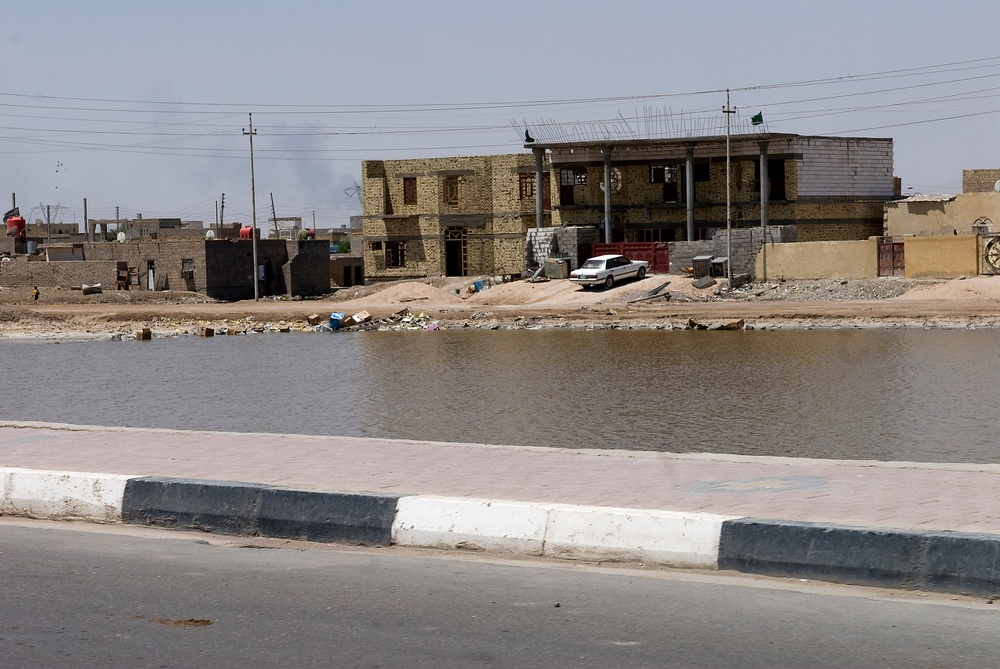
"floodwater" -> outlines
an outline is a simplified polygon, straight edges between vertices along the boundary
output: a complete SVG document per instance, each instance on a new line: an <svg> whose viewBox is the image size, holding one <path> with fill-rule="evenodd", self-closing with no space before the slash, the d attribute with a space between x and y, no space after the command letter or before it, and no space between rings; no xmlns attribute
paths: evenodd
<svg viewBox="0 0 1000 669"><path fill-rule="evenodd" d="M453 330L446 331L262 334L209 338L183 337L148 341L0 342L3 396L0 418L96 425L361 436L573 448L608 448L821 458L1000 463L996 392L1000 371L1000 330L631 331Z"/></svg>

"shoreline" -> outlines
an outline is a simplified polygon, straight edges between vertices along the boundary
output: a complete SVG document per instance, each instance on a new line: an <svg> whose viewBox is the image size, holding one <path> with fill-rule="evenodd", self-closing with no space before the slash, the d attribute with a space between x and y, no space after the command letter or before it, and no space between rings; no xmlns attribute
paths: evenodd
<svg viewBox="0 0 1000 669"><path fill-rule="evenodd" d="M341 290L317 299L267 299L220 303L195 293L130 291L83 297L78 291L47 289L37 304L25 290L0 289L0 341L135 340L137 332L148 329L153 338L196 336L211 328L213 335L330 332L327 322L333 312L368 315L368 321L343 328L343 332L359 331L465 329L512 330L697 330L1000 329L1000 275L942 280L907 280L896 277L873 280L814 280L751 285L734 291L694 289L685 277L661 275L622 284L611 290L584 290L563 280L541 282L515 281L474 292L471 278L406 281Z"/></svg>

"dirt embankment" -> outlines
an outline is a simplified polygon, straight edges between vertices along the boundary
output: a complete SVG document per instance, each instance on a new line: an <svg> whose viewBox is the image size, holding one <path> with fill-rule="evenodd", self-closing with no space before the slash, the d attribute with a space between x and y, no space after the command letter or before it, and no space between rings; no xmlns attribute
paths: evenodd
<svg viewBox="0 0 1000 669"><path fill-rule="evenodd" d="M146 327L158 335L191 333L201 327L233 331L314 329L309 320L323 324L335 310L349 316L366 310L376 322L406 309L417 318L407 325L413 329L431 322L440 327L686 328L691 321L709 325L740 320L749 328L816 327L1000 327L1000 277L977 277L945 281L900 279L803 281L751 284L732 291L721 290L719 285L698 289L688 277L660 274L606 289L585 289L566 280L503 283L474 291L475 278L442 278L342 289L317 300L262 299L258 301L218 302L196 293L135 291L115 291L85 296L78 290L43 289L38 302L33 301L30 289L0 289L0 337L37 336L129 336Z"/></svg>

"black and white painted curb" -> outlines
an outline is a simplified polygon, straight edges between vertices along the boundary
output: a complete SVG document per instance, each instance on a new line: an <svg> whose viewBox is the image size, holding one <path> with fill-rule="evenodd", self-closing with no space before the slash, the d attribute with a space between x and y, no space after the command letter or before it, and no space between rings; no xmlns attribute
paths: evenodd
<svg viewBox="0 0 1000 669"><path fill-rule="evenodd" d="M442 497L305 491L239 482L127 476L1 468L0 515L55 519L73 519L203 531L228 535L273 537L374 546L390 545L499 551L567 559L649 562L674 567L735 570L739 572L877 586L989 596L1000 594L1000 535L896 530L777 521L698 513Z"/></svg>

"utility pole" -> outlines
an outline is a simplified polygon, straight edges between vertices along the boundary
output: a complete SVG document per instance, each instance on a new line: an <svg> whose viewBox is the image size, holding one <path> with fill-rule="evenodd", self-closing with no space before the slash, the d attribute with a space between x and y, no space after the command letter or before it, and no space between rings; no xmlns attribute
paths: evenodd
<svg viewBox="0 0 1000 669"><path fill-rule="evenodd" d="M253 144L253 138L256 133L253 128L252 123L252 113L249 114L249 130L244 129L242 134L249 136L250 152L251 176L252 202L252 244L253 266L254 290L254 300L258 302L259 296L259 289L257 241L257 227L256 216L255 193L254 159Z"/></svg>
<svg viewBox="0 0 1000 669"><path fill-rule="evenodd" d="M220 208L218 225L217 234L221 240L221 236L224 223L224 209L225 195L226 194L222 193L221 200L221 208Z"/></svg>
<svg viewBox="0 0 1000 669"><path fill-rule="evenodd" d="M726 105L723 110L726 120L726 213L727 235L727 272L728 290L732 290L732 248L731 205L730 180L730 115L734 114L735 110L730 107L730 102L729 89L727 89L727 100Z"/></svg>
<svg viewBox="0 0 1000 669"><path fill-rule="evenodd" d="M276 238L279 236L278 231L276 215L273 194L274 192L270 193L271 209L271 217L273 228L273 232Z"/></svg>

